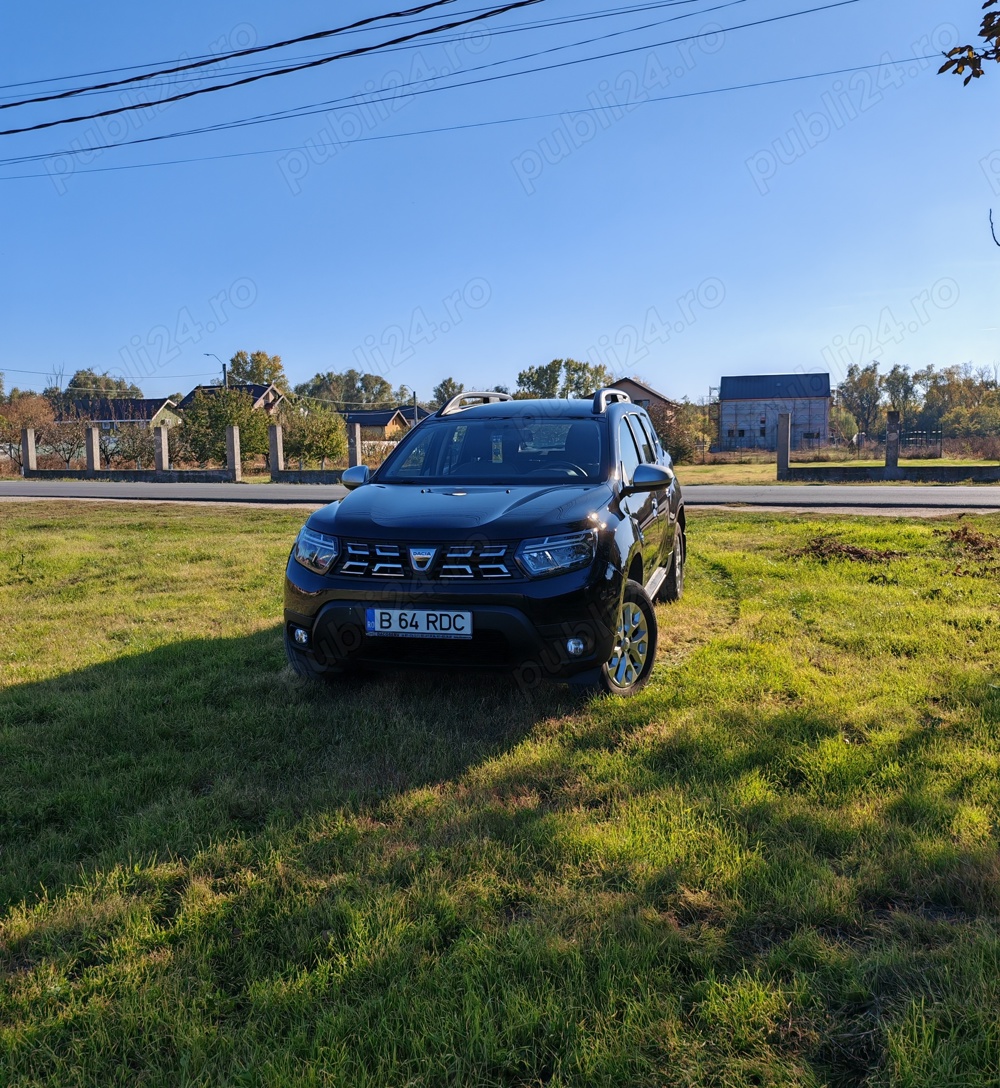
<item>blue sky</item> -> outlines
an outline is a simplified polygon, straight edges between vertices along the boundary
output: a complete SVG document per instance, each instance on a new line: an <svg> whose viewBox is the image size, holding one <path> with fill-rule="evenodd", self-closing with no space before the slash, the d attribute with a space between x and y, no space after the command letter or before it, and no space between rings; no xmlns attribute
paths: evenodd
<svg viewBox="0 0 1000 1088"><path fill-rule="evenodd" d="M820 6L820 0L702 0L588 21L499 33L514 26L609 10L598 0L547 0L437 42L360 57L139 113L3 137L4 160L39 154L43 159L0 167L0 219L5 255L0 276L5 351L0 363L8 386L41 388L49 375L89 367L131 377L152 397L216 377L216 359L242 349L279 353L293 383L325 370L370 369L425 396L446 375L473 387L514 384L518 370L564 355L603 362L619 376L638 375L671 397L703 398L722 375L829 369L836 383L851 361L920 366L1000 362L996 305L1000 258L986 219L1000 192L999 69L967 89L923 56L975 38L981 12L973 0L867 0L741 29L730 28ZM1 100L97 81L95 77L21 87L21 83L204 55L296 37L392 9L373 2L279 6L253 2L83 5L43 1L3 9ZM333 100L347 100L339 111L130 147L121 138L155 136ZM0 111L3 130L133 101L120 91ZM396 36L399 23L353 36L295 46L268 57L303 58ZM626 49L623 55L448 90L450 83ZM518 62L516 57L655 22L659 25ZM201 86L241 76L247 60L218 64ZM858 71L715 93L721 88L878 65ZM459 0L431 15L442 21L479 8ZM360 106L356 97L374 93L388 104ZM73 158L65 149L117 145Z"/></svg>

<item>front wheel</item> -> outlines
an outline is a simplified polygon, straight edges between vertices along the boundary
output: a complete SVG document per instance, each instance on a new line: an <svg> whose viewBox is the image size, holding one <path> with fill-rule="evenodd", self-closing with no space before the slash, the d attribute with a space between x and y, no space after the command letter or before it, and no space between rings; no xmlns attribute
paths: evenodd
<svg viewBox="0 0 1000 1088"><path fill-rule="evenodd" d="M638 582L629 579L626 585L617 620L614 646L611 655L600 671L600 686L605 693L624 697L634 695L647 683L654 664L657 639L657 628L655 614L650 598Z"/></svg>

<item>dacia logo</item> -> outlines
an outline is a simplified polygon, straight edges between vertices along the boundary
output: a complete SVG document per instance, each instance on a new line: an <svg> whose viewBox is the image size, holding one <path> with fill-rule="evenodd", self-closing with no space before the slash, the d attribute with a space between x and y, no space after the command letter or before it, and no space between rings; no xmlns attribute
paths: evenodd
<svg viewBox="0 0 1000 1088"><path fill-rule="evenodd" d="M437 548L427 548L411 547L409 550L409 556L411 565L414 571L422 573L428 571L432 565L437 553Z"/></svg>

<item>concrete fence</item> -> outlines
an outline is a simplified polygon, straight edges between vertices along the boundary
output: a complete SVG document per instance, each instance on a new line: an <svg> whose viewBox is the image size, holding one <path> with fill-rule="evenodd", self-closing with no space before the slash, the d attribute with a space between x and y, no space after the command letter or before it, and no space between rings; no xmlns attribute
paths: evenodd
<svg viewBox="0 0 1000 1088"><path fill-rule="evenodd" d="M778 418L777 481L806 483L826 483L890 481L953 483L965 482L1000 483L1000 466L964 466L960 465L910 466L899 466L900 432L900 417L898 412L889 411L887 417L885 464L881 466L867 466L835 464L791 465L790 460L791 417L789 413L781 413Z"/></svg>
<svg viewBox="0 0 1000 1088"><path fill-rule="evenodd" d="M154 428L154 468L150 470L111 469L102 467L99 442L100 428L96 425L87 427L85 446L87 468L79 470L65 469L38 469L35 428L23 428L21 438L22 476L34 479L58 479L73 478L93 480L131 482L237 482L242 478L238 427L227 427L227 467L218 469L191 469L175 470L170 467L168 437L169 427L163 426Z"/></svg>
<svg viewBox="0 0 1000 1088"><path fill-rule="evenodd" d="M170 465L167 427L154 427L154 468L150 470L113 469L102 467L99 441L100 429L97 425L87 427L85 446L86 469L39 469L35 430L31 428L24 429L21 436L22 476L34 479L58 479L73 478L93 480L133 482L240 482L242 478L241 453L239 427L233 426L226 428L227 466L219 469L173 469ZM285 464L282 427L273 423L269 428L269 463L272 482L327 484L340 483L341 469L321 470L287 469ZM360 425L354 424L348 427L348 465L361 464L363 449Z"/></svg>
<svg viewBox="0 0 1000 1088"><path fill-rule="evenodd" d="M288 469L285 464L282 428L280 424L272 424L269 428L269 463L272 482L304 484L335 484L340 482L342 470L338 469L334 470ZM361 463L362 453L361 426L355 423L348 426L348 465L353 466Z"/></svg>

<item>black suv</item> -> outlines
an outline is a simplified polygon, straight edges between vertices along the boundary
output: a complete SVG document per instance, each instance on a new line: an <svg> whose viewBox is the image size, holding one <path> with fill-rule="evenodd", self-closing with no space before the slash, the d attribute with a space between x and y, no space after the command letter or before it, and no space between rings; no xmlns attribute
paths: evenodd
<svg viewBox="0 0 1000 1088"><path fill-rule="evenodd" d="M463 393L409 431L377 471L358 465L342 475L350 494L314 513L298 535L287 563L284 612L286 653L295 672L309 679L330 679L349 670L381 666L463 666L512 670L525 685L545 677L598 686L611 693L630 696L647 682L654 662L657 632L653 600L676 601L683 591L686 516L672 466L646 412L620 391L606 388L589 400L514 400L500 393Z"/></svg>

